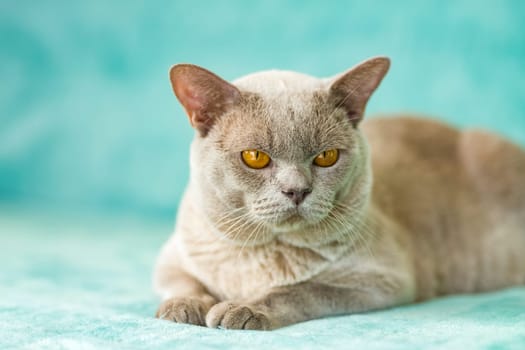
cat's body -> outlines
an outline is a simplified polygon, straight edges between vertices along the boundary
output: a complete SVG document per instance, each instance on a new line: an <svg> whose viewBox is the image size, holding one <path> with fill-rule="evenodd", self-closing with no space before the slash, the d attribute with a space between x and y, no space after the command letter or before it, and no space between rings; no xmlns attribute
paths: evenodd
<svg viewBox="0 0 525 350"><path fill-rule="evenodd" d="M371 146L374 181L372 201L387 216L403 227L404 234L409 237L417 288L416 298L420 300L444 294L483 291L525 283L524 269L525 265L525 152L499 137L486 132L475 130L458 131L434 121L410 118L396 118L385 120L368 120L361 126Z"/></svg>
<svg viewBox="0 0 525 350"><path fill-rule="evenodd" d="M183 66L171 74L174 89L199 133L192 146L190 183L179 210L176 232L164 247L158 262L155 277L156 288L165 300L157 316L182 322L230 328L269 329L317 317L370 310L426 299L442 294L482 291L525 283L525 151L494 135L476 131L460 132L436 122L407 117L369 120L359 123L367 100L388 69L388 61L374 59L335 79L320 80L289 72L258 73L235 82L235 87L194 66ZM260 169L251 169L242 164L240 153L248 149L260 149L271 156L271 162ZM336 162L325 167L317 166L316 155L332 149L340 150Z"/></svg>

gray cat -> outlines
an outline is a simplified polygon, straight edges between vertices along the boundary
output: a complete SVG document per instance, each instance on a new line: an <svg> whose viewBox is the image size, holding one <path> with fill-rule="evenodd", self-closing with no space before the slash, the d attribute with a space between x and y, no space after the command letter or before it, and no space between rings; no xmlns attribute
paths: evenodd
<svg viewBox="0 0 525 350"><path fill-rule="evenodd" d="M175 233L162 249L155 272L155 287L164 300L157 311L157 317L183 323L235 329L272 329L319 317L378 309L427 299L444 294L483 291L525 284L525 151L491 133L474 130L460 132L437 122L409 117L362 120L366 103L389 69L390 59L377 56L334 78L320 79L292 72L272 71L252 74L230 84L207 70L189 64L175 65L170 73L173 89L197 132L191 147L191 177L186 193L180 205Z"/></svg>

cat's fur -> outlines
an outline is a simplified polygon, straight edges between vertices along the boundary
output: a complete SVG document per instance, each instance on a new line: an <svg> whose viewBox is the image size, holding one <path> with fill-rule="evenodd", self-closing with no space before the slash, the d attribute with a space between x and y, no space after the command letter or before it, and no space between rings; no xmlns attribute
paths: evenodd
<svg viewBox="0 0 525 350"><path fill-rule="evenodd" d="M173 88L197 132L191 148L191 176L188 188L180 206L175 233L162 249L155 272L155 287L164 299L156 316L178 322L237 329L271 329L310 319L331 315L359 312L423 300L444 294L483 291L525 283L525 151L493 134L474 130L460 132L437 122L409 117L373 119L360 123L367 101L389 68L389 59L379 57L368 60L336 78L320 80L297 73L274 71L252 74L230 84L204 69L190 65L177 65L170 70ZM256 148L272 156L271 166L260 170L250 169L241 162L240 151ZM319 153L332 148L340 149L340 158L334 166L323 169L312 164L312 159ZM282 193L287 191L311 191L298 206Z"/></svg>

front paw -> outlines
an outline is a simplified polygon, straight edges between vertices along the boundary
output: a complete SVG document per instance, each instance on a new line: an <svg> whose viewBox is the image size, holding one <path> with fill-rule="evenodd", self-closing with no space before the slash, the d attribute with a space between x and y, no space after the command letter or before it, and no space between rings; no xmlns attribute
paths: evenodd
<svg viewBox="0 0 525 350"><path fill-rule="evenodd" d="M258 330L268 330L273 328L269 316L255 305L235 303L236 302L222 302L215 305L211 308L206 316L206 325L211 328L239 329Z"/></svg>
<svg viewBox="0 0 525 350"><path fill-rule="evenodd" d="M180 323L184 323L205 326L205 316L209 308L203 301L197 298L187 297L179 297L177 298L171 298L165 301L160 305L156 315L157 318L164 319Z"/></svg>

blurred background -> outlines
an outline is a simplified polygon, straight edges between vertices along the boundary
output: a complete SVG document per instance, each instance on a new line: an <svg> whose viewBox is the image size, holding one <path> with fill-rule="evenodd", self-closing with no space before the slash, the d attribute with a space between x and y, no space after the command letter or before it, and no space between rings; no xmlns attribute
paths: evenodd
<svg viewBox="0 0 525 350"><path fill-rule="evenodd" d="M188 0L166 1L19 1L0 1L0 203L5 206L20 205L40 209L87 213L121 214L171 221L188 178L188 147L194 133L171 91L167 71L174 63L189 62L203 66L230 80L254 71L274 68L300 71L317 76L331 76L373 55L386 55L392 58L391 71L369 105L367 114L410 111L430 115L461 127L474 126L493 130L525 145L525 2L519 0L483 1L263 1L202 1Z"/></svg>

